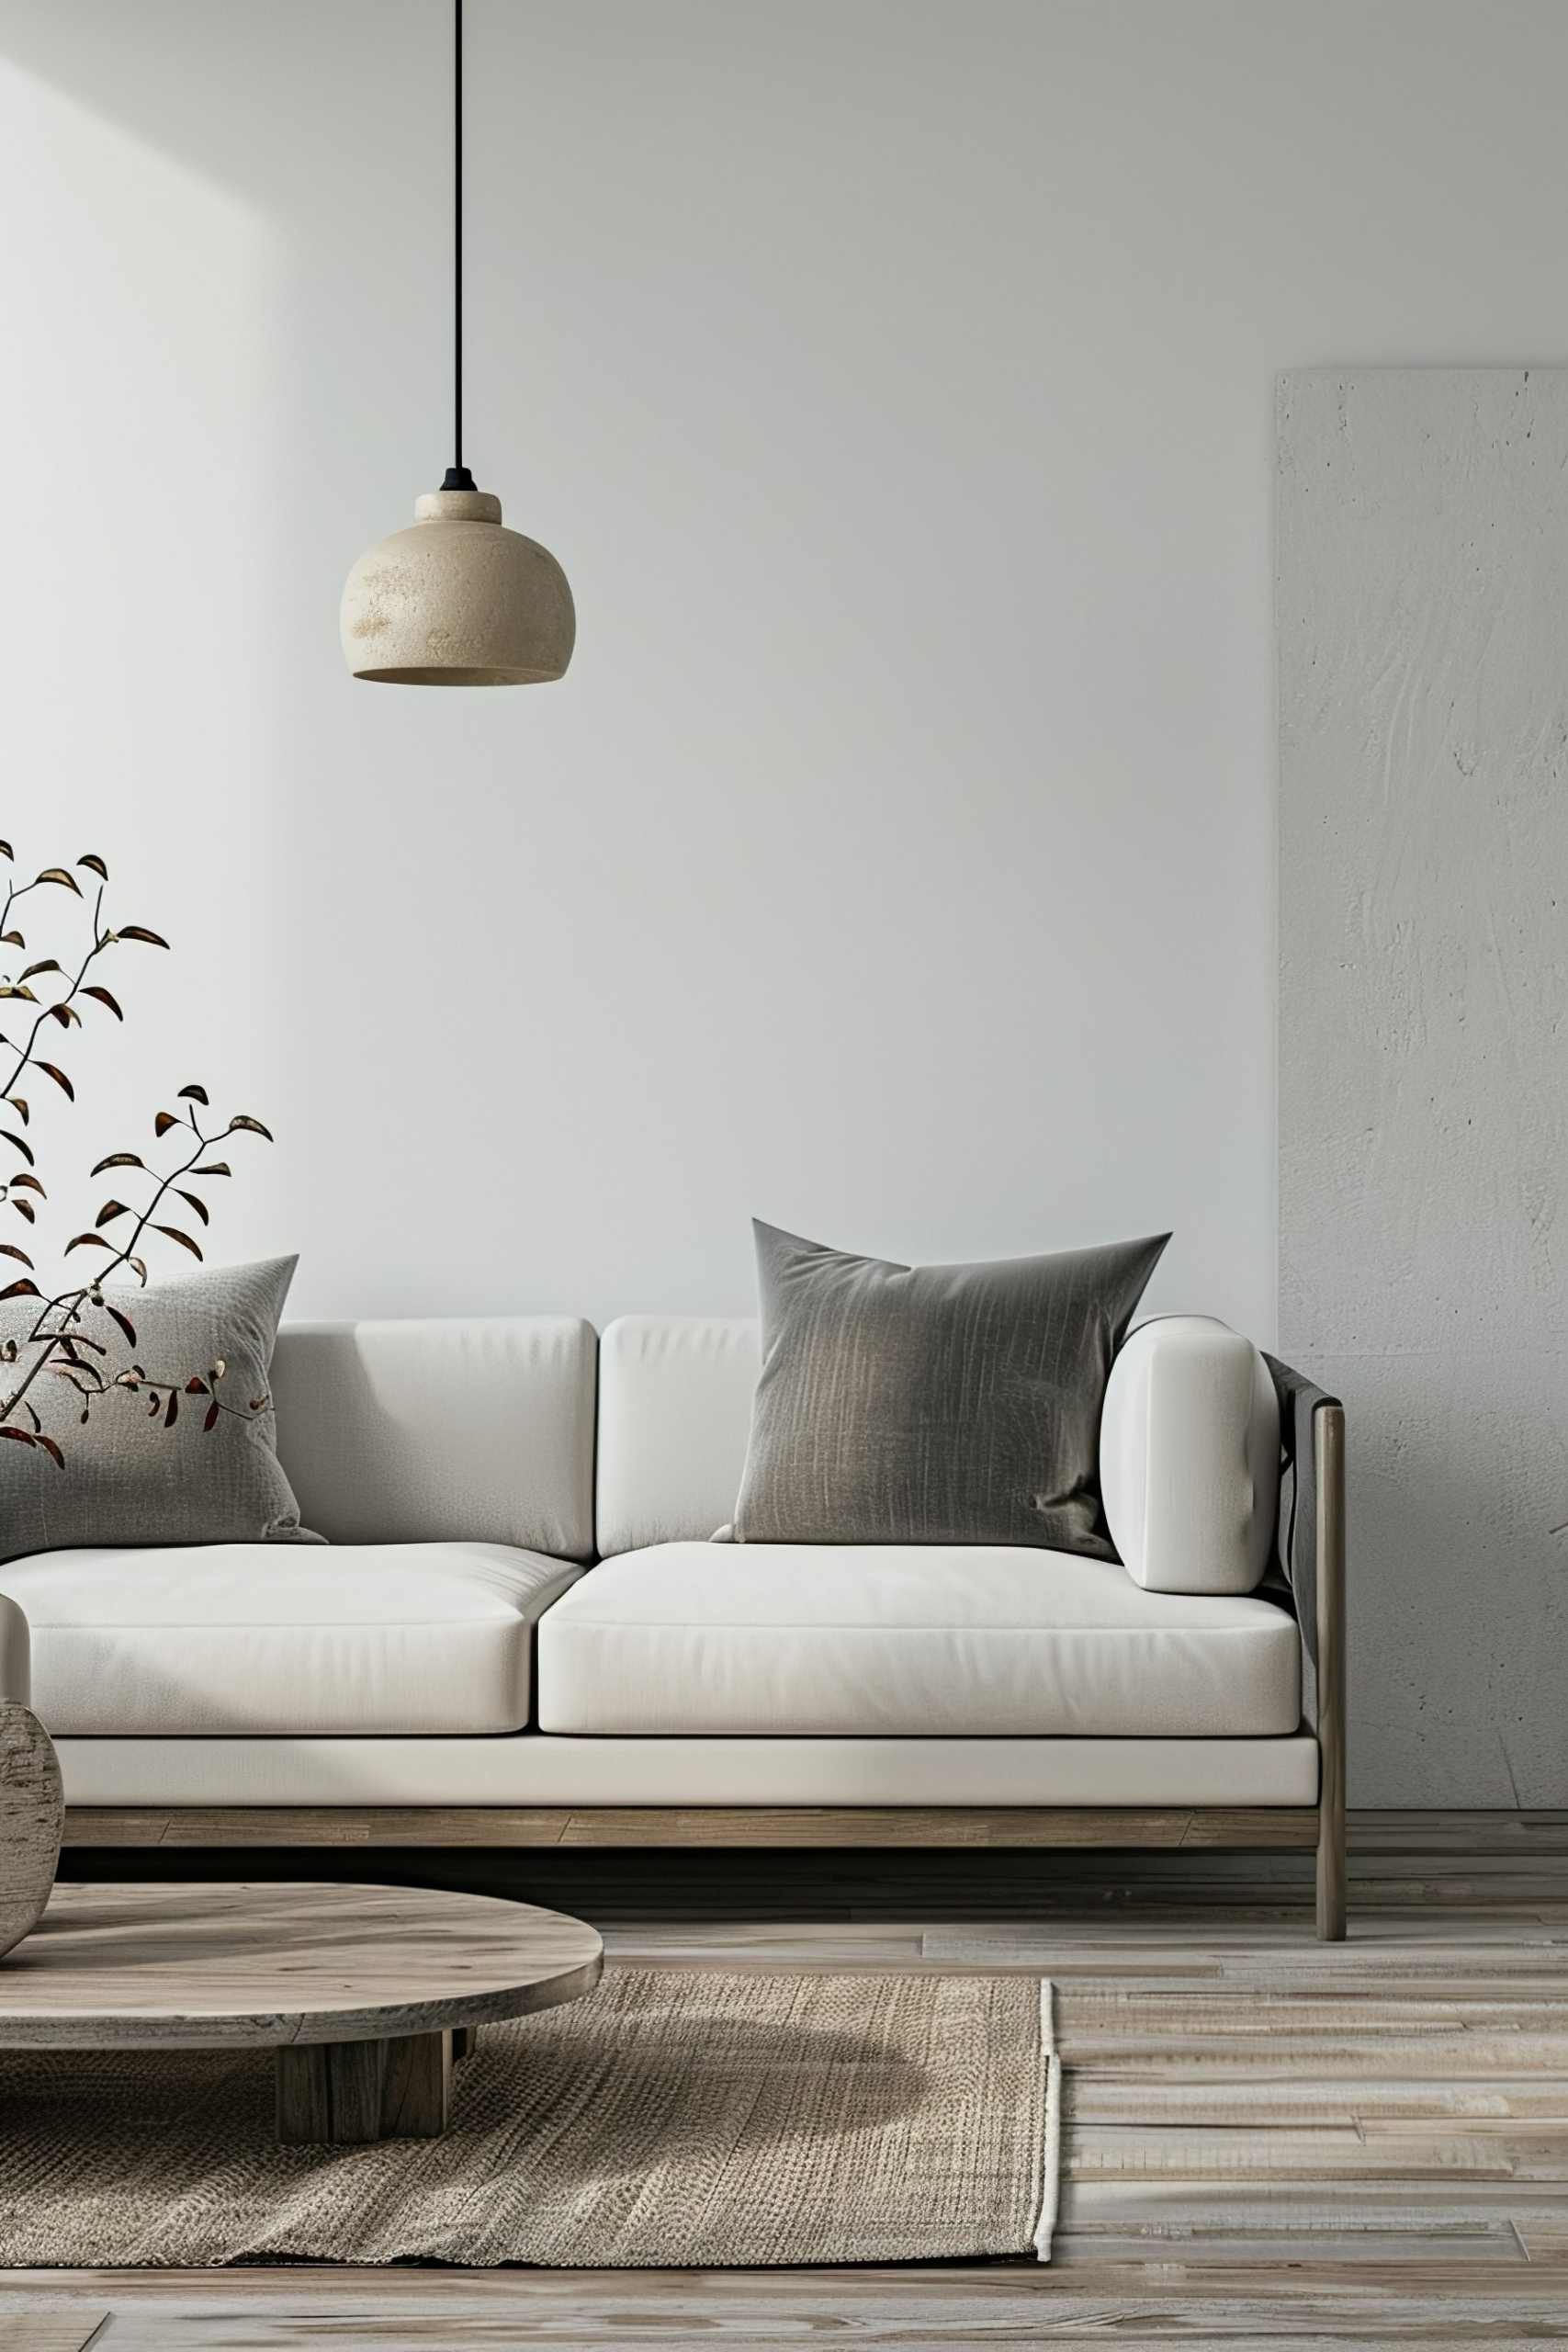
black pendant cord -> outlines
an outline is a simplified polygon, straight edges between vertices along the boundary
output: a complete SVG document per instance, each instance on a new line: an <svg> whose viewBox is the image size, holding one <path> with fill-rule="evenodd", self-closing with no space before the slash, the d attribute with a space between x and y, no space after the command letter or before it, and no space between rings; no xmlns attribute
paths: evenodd
<svg viewBox="0 0 1568 2352"><path fill-rule="evenodd" d="M463 0L454 0L454 86L455 90L454 198L454 379L455 469L463 471L462 434L463 307Z"/></svg>
<svg viewBox="0 0 1568 2352"><path fill-rule="evenodd" d="M455 88L454 212L454 412L455 463L447 471L443 486L446 490L473 490L476 486L462 458L463 334L463 0L454 0L454 85Z"/></svg>

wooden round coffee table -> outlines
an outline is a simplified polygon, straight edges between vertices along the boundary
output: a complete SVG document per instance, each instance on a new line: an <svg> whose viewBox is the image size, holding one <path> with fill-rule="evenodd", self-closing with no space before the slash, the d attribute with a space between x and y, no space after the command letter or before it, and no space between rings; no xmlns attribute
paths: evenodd
<svg viewBox="0 0 1568 2352"><path fill-rule="evenodd" d="M590 1992L601 1974L602 1939L585 1922L535 1906L471 1894L370 1884L58 1884L36 1929L0 1961L0 2048L229 2047L260 2043L276 2048L277 2136L285 2143L367 2142L388 2136L438 2136L446 2128L451 2069L479 2023L538 2010Z"/></svg>

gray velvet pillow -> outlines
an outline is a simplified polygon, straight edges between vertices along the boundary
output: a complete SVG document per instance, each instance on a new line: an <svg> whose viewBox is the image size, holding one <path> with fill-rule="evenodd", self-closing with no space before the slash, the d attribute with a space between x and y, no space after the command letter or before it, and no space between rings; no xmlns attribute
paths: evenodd
<svg viewBox="0 0 1568 2352"><path fill-rule="evenodd" d="M915 1268L847 1255L757 1222L762 1363L733 1536L737 1542L1027 1544L1115 1559L1099 1499L1097 1441L1111 1363L1169 1235L1057 1255L956 1266Z"/></svg>
<svg viewBox="0 0 1568 2352"><path fill-rule="evenodd" d="M104 1363L109 1379L133 1363L143 1367L161 1401L157 1419L151 1415L149 1386L118 1389L94 1401L86 1426L79 1421L83 1400L70 1382L46 1372L30 1389L45 1434L60 1447L63 1468L40 1445L0 1442L0 1558L70 1547L323 1540L300 1528L299 1507L276 1453L275 1420L270 1402L251 1417L251 1399L269 1396L269 1368L277 1326L296 1261L293 1257L218 1269L142 1289L110 1287L104 1297L130 1318L137 1336L133 1347L96 1315L85 1328L114 1344ZM0 1340L26 1341L39 1306L27 1298L0 1302ZM220 1359L225 1366L218 1395L237 1409L204 1428L212 1396L184 1393L187 1377L206 1378ZM0 1367L0 1392L9 1396L34 1352L24 1346L17 1364ZM170 1390L177 1396L174 1422L167 1421Z"/></svg>

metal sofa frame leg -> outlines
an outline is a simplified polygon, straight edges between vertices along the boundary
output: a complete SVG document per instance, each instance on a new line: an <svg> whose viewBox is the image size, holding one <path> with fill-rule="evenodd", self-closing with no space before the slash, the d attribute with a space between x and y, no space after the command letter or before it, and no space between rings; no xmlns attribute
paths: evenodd
<svg viewBox="0 0 1568 2352"><path fill-rule="evenodd" d="M1320 1940L1343 1940L1347 1931L1346 1793L1346 1540L1344 1409L1339 1404L1319 1404L1312 1419L1316 1469L1317 1699L1320 1781L1316 1860L1316 1929Z"/></svg>

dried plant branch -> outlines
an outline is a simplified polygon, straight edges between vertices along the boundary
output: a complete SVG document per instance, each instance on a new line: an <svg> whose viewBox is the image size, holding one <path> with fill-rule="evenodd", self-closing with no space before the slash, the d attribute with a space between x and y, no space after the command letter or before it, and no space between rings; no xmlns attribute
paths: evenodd
<svg viewBox="0 0 1568 2352"><path fill-rule="evenodd" d="M105 1295L104 1285L123 1271L146 1285L149 1236L167 1238L202 1261L202 1245L182 1227L158 1221L172 1194L192 1210L204 1227L211 1221L207 1203L188 1183L231 1175L227 1162L204 1157L233 1134L256 1134L270 1142L269 1130L245 1113L208 1129L199 1113L211 1109L205 1087L193 1083L179 1090L180 1110L155 1114L156 1139L184 1128L195 1141L175 1166L161 1171L132 1151L110 1153L90 1173L121 1169L151 1180L152 1193L139 1212L115 1197L102 1204L94 1227L73 1237L62 1254L89 1248L105 1250L107 1261L91 1278L47 1295L32 1278L37 1270L27 1250L0 1242L0 1250L28 1271L0 1292L0 1300L38 1300L30 1329L0 1343L0 1363L18 1366L17 1385L0 1402L0 1438L39 1447L62 1467L62 1448L42 1427L39 1383L48 1374L79 1400L78 1419L86 1423L95 1404L112 1395L148 1395L150 1418L175 1427L181 1396L207 1398L202 1426L209 1433L224 1416L246 1419L266 1408L268 1397L253 1397L243 1409L220 1396L224 1362L173 1375L152 1372L134 1359L110 1373L111 1350L137 1348L137 1331L129 1313ZM102 912L109 876L104 860L89 853L76 865L97 877L89 921L90 943L71 969L49 956L29 965L16 980L0 978L0 999L39 1006L23 1044L0 1037L0 1047L17 1057L0 1097L28 1126L30 1105L14 1091L29 1067L42 1070L74 1102L74 1089L67 1073L38 1053L39 1040L51 1019L67 1031L81 1020L77 998L96 1000L121 1022L124 1012L113 994L86 977L107 948L129 940L168 948L163 936L139 924L107 928ZM34 1199L48 1199L31 1145L20 1135L0 1127L0 1136L28 1166L0 1186L0 1203L17 1211L30 1228L38 1221ZM0 945L26 949L26 939L11 920L17 902L42 886L62 887L86 908L81 887L68 869L46 866L31 883L9 886L0 913ZM53 973L65 983L64 991L43 1002L28 983ZM133 1219L127 1238L118 1245L101 1231L125 1216ZM0 841L0 856L14 863L11 844ZM86 1328L90 1320L109 1337L96 1339Z"/></svg>

